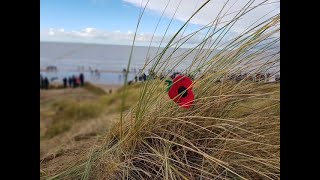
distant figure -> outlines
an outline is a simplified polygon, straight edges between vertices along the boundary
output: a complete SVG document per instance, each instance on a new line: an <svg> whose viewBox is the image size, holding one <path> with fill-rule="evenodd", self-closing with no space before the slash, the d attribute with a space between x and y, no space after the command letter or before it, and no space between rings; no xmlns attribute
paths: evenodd
<svg viewBox="0 0 320 180"><path fill-rule="evenodd" d="M92 66L89 66L89 70L91 75L92 76L94 72L92 68L90 67Z"/></svg>
<svg viewBox="0 0 320 180"><path fill-rule="evenodd" d="M261 74L259 73L257 73L255 77L256 82L260 81L261 77Z"/></svg>
<svg viewBox="0 0 320 180"><path fill-rule="evenodd" d="M67 78L65 78L67 77L63 78L63 84L64 88L67 88Z"/></svg>
<svg viewBox="0 0 320 180"><path fill-rule="evenodd" d="M77 83L76 78L73 74L72 79L73 88L76 88L77 87Z"/></svg>
<svg viewBox="0 0 320 180"><path fill-rule="evenodd" d="M73 87L73 81L72 77L69 77L68 79L68 83L70 88Z"/></svg>
<svg viewBox="0 0 320 180"><path fill-rule="evenodd" d="M97 76L99 80L100 78L100 71L97 71Z"/></svg>
<svg viewBox="0 0 320 180"><path fill-rule="evenodd" d="M141 77L140 75L138 79L140 80L138 81L140 81L144 80L143 79L142 75Z"/></svg>
<svg viewBox="0 0 320 180"><path fill-rule="evenodd" d="M275 76L275 81L278 82L280 81L280 75L278 74L276 75Z"/></svg>
<svg viewBox="0 0 320 180"><path fill-rule="evenodd" d="M40 75L40 89L44 88L43 87L43 78L41 74Z"/></svg>
<svg viewBox="0 0 320 180"><path fill-rule="evenodd" d="M181 73L175 72L175 69L173 73L170 77L172 78L170 79L173 79L179 74Z"/></svg>
<svg viewBox="0 0 320 180"><path fill-rule="evenodd" d="M109 94L113 93L112 92L112 89L109 89Z"/></svg>
<svg viewBox="0 0 320 180"><path fill-rule="evenodd" d="M80 81L80 85L83 86L84 86L84 74L82 72L79 76Z"/></svg>
<svg viewBox="0 0 320 180"><path fill-rule="evenodd" d="M242 75L241 74L235 77L236 82L240 82L242 79Z"/></svg>
<svg viewBox="0 0 320 180"><path fill-rule="evenodd" d="M233 73L232 73L230 77L230 80L235 80L237 76Z"/></svg>
<svg viewBox="0 0 320 180"><path fill-rule="evenodd" d="M144 82L145 80L146 82L147 77L145 73L143 73L142 77Z"/></svg>
<svg viewBox="0 0 320 180"><path fill-rule="evenodd" d="M119 74L118 79L119 77L119 81L121 81L121 74Z"/></svg>
<svg viewBox="0 0 320 180"><path fill-rule="evenodd" d="M44 89L49 89L49 81L47 77L45 77L44 80L43 84L44 82Z"/></svg>
<svg viewBox="0 0 320 180"><path fill-rule="evenodd" d="M261 81L265 81L265 75L263 74L261 74Z"/></svg>
<svg viewBox="0 0 320 180"><path fill-rule="evenodd" d="M243 80L247 81L248 79L248 73L244 73L242 76L242 80Z"/></svg>
<svg viewBox="0 0 320 180"><path fill-rule="evenodd" d="M81 85L81 81L79 76L78 78L77 76L76 81L77 86L80 86Z"/></svg>
<svg viewBox="0 0 320 180"><path fill-rule="evenodd" d="M125 69L123 69L122 74L122 75L125 79L127 72L127 70Z"/></svg>
<svg viewBox="0 0 320 180"><path fill-rule="evenodd" d="M138 77L136 76L134 78L136 83L138 81Z"/></svg>
<svg viewBox="0 0 320 180"><path fill-rule="evenodd" d="M149 71L149 75L148 76L149 78L147 79L155 79L156 77L156 73L154 71L150 70ZM143 74L143 76L144 76L144 75Z"/></svg>
<svg viewBox="0 0 320 180"><path fill-rule="evenodd" d="M267 82L269 82L270 81L271 73L266 73Z"/></svg>
<svg viewBox="0 0 320 180"><path fill-rule="evenodd" d="M95 72L96 79L97 77L99 80L100 76L100 73L98 69L96 69Z"/></svg>

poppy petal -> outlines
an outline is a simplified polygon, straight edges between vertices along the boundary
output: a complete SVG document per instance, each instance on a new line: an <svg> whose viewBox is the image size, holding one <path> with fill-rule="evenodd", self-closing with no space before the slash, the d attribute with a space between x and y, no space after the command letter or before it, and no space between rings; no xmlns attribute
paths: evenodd
<svg viewBox="0 0 320 180"><path fill-rule="evenodd" d="M188 81L191 79L188 80L187 78L183 78L183 79L180 77L181 80L178 81L175 79L168 92L169 97L175 101L176 103L175 99L176 99L178 98L174 98L179 95L179 88L182 86L189 90L192 90L192 81Z"/></svg>
<svg viewBox="0 0 320 180"><path fill-rule="evenodd" d="M178 103L179 105L180 106L181 106L185 108L190 108L194 101L194 95L193 91L189 90L188 92L188 96L187 96L184 98L180 98Z"/></svg>
<svg viewBox="0 0 320 180"><path fill-rule="evenodd" d="M189 77L180 75L176 77L175 77L173 81L173 84L178 84L182 83L185 87L188 87L192 85L192 81Z"/></svg>

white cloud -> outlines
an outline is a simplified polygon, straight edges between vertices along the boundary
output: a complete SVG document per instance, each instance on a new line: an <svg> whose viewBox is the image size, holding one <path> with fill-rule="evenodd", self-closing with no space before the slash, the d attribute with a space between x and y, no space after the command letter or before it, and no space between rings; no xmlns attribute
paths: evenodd
<svg viewBox="0 0 320 180"><path fill-rule="evenodd" d="M54 36L55 34L55 30L52 28L50 28L48 34L50 36Z"/></svg>
<svg viewBox="0 0 320 180"><path fill-rule="evenodd" d="M81 42L90 43L113 44L122 44L131 45L134 37L134 32L130 31L130 30L126 32L122 32L118 30L114 31L104 31L99 29L93 28L86 28L79 30L75 30L67 31L61 28L60 29L56 28L50 28L47 30L41 30L40 37L40 41L62 41ZM135 45L149 46L150 41L152 40L152 45L157 46L159 45L163 37L159 35L154 36L150 33L146 33L137 33ZM202 39L197 35L192 38L186 44L186 46L191 45L189 46L199 43ZM169 42L172 35L167 35L169 36L164 37L162 44L164 45Z"/></svg>
<svg viewBox="0 0 320 180"><path fill-rule="evenodd" d="M134 34L132 31L122 32L118 30L112 32L108 31L105 31L93 28L87 28L79 30L66 31L63 29L59 29L51 28L47 30L42 30L40 34L40 39L46 41L46 40L53 41L70 41L77 42L98 43L107 44L111 43L118 44L126 44L131 45L133 40ZM152 33L138 33L136 37L136 45L149 45L152 38ZM153 45L158 45L163 37L161 36L153 36ZM164 43L168 43L170 36L164 38Z"/></svg>
<svg viewBox="0 0 320 180"><path fill-rule="evenodd" d="M146 9L152 12L160 14L165 10L164 14L165 17L171 18L175 13L174 19L184 22L186 22L191 16L200 6L206 2L206 0L181 0L180 6L179 4L180 0L148 0L128 0L122 0L125 2L141 8L141 2L143 7L148 3ZM202 8L190 21L190 23L200 25L206 25L213 21L217 16L221 18L223 14L227 15L221 19L221 22L227 22L233 19L236 15L250 0L229 0L226 5L227 0L212 0ZM268 0L264 2L266 0L252 0L255 1L251 4L249 9L263 2L264 5L258 7L249 12L240 19L235 25L232 30L239 33L256 21L261 18L268 13L271 13L259 21L260 22L280 12L280 5L279 0ZM165 8L168 2L170 2L166 10ZM221 14L219 15L219 13L222 8ZM177 11L175 15L176 9ZM225 6L223 9L224 4Z"/></svg>

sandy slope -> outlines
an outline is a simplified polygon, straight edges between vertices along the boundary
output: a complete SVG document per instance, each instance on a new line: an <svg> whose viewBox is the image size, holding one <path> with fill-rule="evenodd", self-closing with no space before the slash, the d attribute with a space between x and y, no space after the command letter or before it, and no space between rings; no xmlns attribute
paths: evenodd
<svg viewBox="0 0 320 180"><path fill-rule="evenodd" d="M118 114L114 113L110 114L103 113L101 116L76 123L66 132L59 134L52 138L45 138L44 135L46 131L51 124L53 115L58 112L52 107L52 103L63 100L72 99L77 101L98 100L99 96L81 88L74 89L40 90L40 167L43 174L50 174L60 168L61 168L62 164L66 164L78 161L87 154L97 141L100 141L102 137L118 119ZM119 87L107 86L102 86L106 89L113 88L114 90Z"/></svg>

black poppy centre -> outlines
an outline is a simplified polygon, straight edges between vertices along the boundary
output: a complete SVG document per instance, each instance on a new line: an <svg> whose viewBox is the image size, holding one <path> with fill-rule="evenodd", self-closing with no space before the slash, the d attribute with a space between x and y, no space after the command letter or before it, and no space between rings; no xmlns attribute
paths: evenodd
<svg viewBox="0 0 320 180"><path fill-rule="evenodd" d="M186 92L187 88L183 86L180 86L178 89L178 94L180 94L183 96L181 97L186 97L188 94L187 90ZM183 94L181 94L182 92ZM185 93L183 93L183 92L184 92Z"/></svg>

